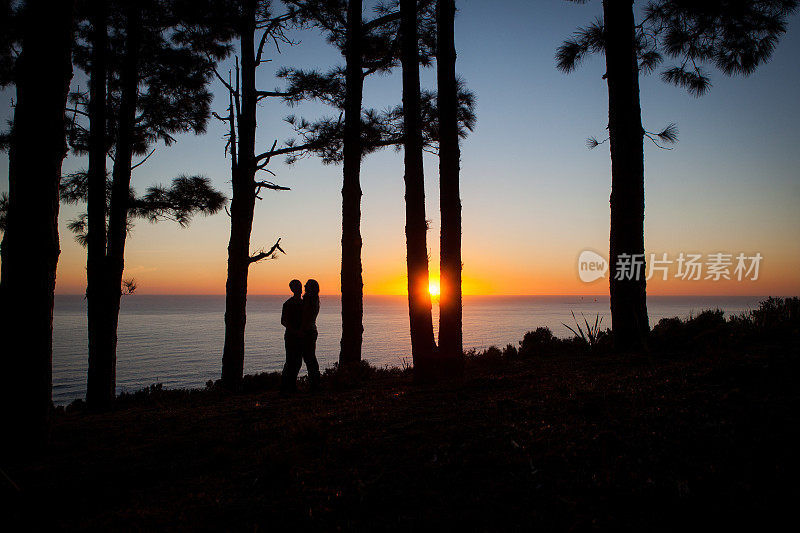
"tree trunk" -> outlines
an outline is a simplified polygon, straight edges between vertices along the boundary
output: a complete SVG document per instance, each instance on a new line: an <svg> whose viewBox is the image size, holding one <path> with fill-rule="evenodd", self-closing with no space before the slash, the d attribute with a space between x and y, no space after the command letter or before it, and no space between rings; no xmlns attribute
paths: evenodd
<svg viewBox="0 0 800 533"><path fill-rule="evenodd" d="M361 137L361 112L363 87L362 58L362 0L349 0L348 5L346 56L346 80L345 117L343 149L342 228L341 300L342 310L342 332L339 361L341 365L351 364L361 360L361 353L363 329L363 288L361 254L362 242L360 229L361 211L360 165L362 156Z"/></svg>
<svg viewBox="0 0 800 533"><path fill-rule="evenodd" d="M101 350L102 357L110 367L110 371L106 377L110 380L106 387L114 393L115 385L117 330L121 296L121 288L124 266L124 249L126 240L130 192L132 153L138 94L138 64L140 33L140 14L138 6L133 2L128 5L125 52L121 75L121 83L122 87L115 153L112 175L113 180L109 213L109 225L107 234L103 298L105 330L101 338L103 343Z"/></svg>
<svg viewBox="0 0 800 533"><path fill-rule="evenodd" d="M53 3L29 0L23 8L22 50L15 67L16 101L9 158L9 203L6 228L2 244L2 280L0 284L0 305L2 309L4 386L2 402L4 433L2 446L27 453L46 438L48 418L51 407L52 371L52 322L56 268L60 251L58 234L59 186L62 162L66 152L65 129L65 105L72 73L71 61L73 1Z"/></svg>
<svg viewBox="0 0 800 533"><path fill-rule="evenodd" d="M425 199L420 104L420 83L416 0L401 0L401 56L403 85L405 190L408 288L410 327L413 363L416 377L424 379L430 375L435 344L433 332L429 286L428 255L426 238L427 224L425 209Z"/></svg>
<svg viewBox="0 0 800 533"><path fill-rule="evenodd" d="M255 202L255 188L254 181L256 169L255 150L256 115L256 89L255 78L256 70L254 44L256 0L245 0L243 8L243 20L240 37L242 59L241 70L241 113L238 118L238 159L232 173L233 196L231 202L231 232L228 249L228 269L226 287L225 335L222 370L222 382L229 387L237 387L243 376L246 317L247 280L250 261L249 251Z"/></svg>
<svg viewBox="0 0 800 533"><path fill-rule="evenodd" d="M98 409L106 407L113 399L116 392L111 385L114 373L113 362L109 360L103 346L108 345L104 337L108 330L103 301L106 234L106 151L107 145L106 120L107 49L108 45L106 1L95 0L92 10L92 46L89 113L90 117L88 185L87 213L88 217L87 246L87 306L89 357L87 388L87 402L90 407Z"/></svg>
<svg viewBox="0 0 800 533"><path fill-rule="evenodd" d="M241 181L241 170L233 176L234 185L231 206L231 232L228 249L228 265L226 289L225 334L222 371L222 380L225 385L234 388L239 384L243 376L246 317L247 282L249 265L249 243L253 217L254 197L248 198L248 192L240 185L236 185L236 181Z"/></svg>
<svg viewBox="0 0 800 533"><path fill-rule="evenodd" d="M605 51L609 100L609 124L612 171L610 242L610 297L613 335L616 348L625 349L644 347L649 329L646 301L646 284L644 263L637 279L617 279L619 257L623 254L636 255L644 259L644 170L643 133L639 95L638 66L635 47L635 21L632 0L603 0L606 47Z"/></svg>
<svg viewBox="0 0 800 533"><path fill-rule="evenodd" d="M461 208L459 184L460 154L457 117L458 107L457 82L455 69L456 55L454 36L455 0L437 0L437 71L439 126L440 207L441 215L440 258L440 292L439 357L445 374L458 374L463 372L461 275L462 271L461 248Z"/></svg>

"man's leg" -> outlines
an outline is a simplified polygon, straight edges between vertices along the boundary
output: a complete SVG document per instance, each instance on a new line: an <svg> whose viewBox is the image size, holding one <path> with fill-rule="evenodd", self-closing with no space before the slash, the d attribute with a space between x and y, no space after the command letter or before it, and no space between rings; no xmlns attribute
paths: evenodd
<svg viewBox="0 0 800 533"><path fill-rule="evenodd" d="M301 346L297 339L291 338L285 338L286 360L282 373L281 388L281 393L291 393L296 391L296 381L298 373L302 364L301 353Z"/></svg>

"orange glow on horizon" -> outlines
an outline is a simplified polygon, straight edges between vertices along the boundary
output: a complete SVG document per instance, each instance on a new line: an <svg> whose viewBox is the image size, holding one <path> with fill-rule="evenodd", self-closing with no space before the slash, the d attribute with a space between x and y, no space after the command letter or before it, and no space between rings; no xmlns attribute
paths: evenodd
<svg viewBox="0 0 800 533"><path fill-rule="evenodd" d="M547 296L608 296L608 279L603 279L590 283L583 283L570 273L550 273L538 276L519 272L505 272L496 276L473 276L465 275L462 281L462 295L467 296L512 296L516 295ZM708 296L712 295L729 296L739 295L744 296L791 296L800 293L800 282L795 275L791 277L766 277L755 282L715 282L705 281L691 282L651 280L647 286L647 294L654 296L672 295L677 296ZM142 271L132 273L138 284L137 294L192 295L222 295L225 290L225 272L193 272L182 275L169 275L155 270L151 272ZM407 277L403 274L372 279L365 275L364 294L368 296L408 296ZM276 276L271 275L258 279L254 275L247 292L251 295L274 295L288 293L287 280L292 278L286 275ZM60 268L56 294L85 294L85 271L77 270L70 272ZM323 289L320 293L327 296L339 296L339 281L334 272L326 276L316 276ZM441 290L440 281L436 273L431 273L428 288L433 301L438 301Z"/></svg>
<svg viewBox="0 0 800 533"><path fill-rule="evenodd" d="M589 296L608 296L608 279L587 284L561 276L522 279L506 275L500 285L482 279L465 277L462 283L462 295L467 296L568 296L572 295ZM800 293L800 284L771 279L748 283L727 282L723 283L702 282L648 282L647 294L653 296L709 296L713 295L728 296L792 296ZM143 274L134 276L139 286L136 294L191 295L224 295L225 275L191 278L162 278ZM364 292L365 296L408 296L407 278L402 275L375 282L365 279ZM85 294L85 276L65 276L57 281L56 294ZM252 283L247 292L251 295L275 295L287 293L289 288L284 289L284 283L268 282L270 283ZM328 279L319 279L323 289L320 294L327 296L339 296L339 280L332 276ZM431 276L429 283L429 293L434 301L438 301L441 289L439 279Z"/></svg>
<svg viewBox="0 0 800 533"><path fill-rule="evenodd" d="M580 282L571 257L561 261L551 259L533 264L517 261L507 263L475 259L468 263L462 279L462 295L467 296L512 296L516 295L561 296L608 296L608 278L588 283ZM188 295L193 294L224 295L226 273L224 259L211 263L202 260L186 261L182 258L150 254L132 255L126 259L125 277L137 279L138 294ZM791 296L800 293L800 273L795 267L797 258L791 254L767 264L758 281L738 282L734 280L718 282L651 279L647 285L647 295L704 296L717 295L768 296ZM336 262L310 267L305 261L292 264L287 261L276 261L251 269L247 291L251 295L279 295L288 293L288 281L293 278L306 279L312 277L319 281L323 295L338 296L340 287L339 266ZM376 261L365 261L364 278L364 294L370 296L388 295L407 296L408 282L404 264L399 261ZM60 294L85 294L85 250L66 247L59 262L56 292ZM435 301L441 285L438 269L431 269L429 277L429 292Z"/></svg>

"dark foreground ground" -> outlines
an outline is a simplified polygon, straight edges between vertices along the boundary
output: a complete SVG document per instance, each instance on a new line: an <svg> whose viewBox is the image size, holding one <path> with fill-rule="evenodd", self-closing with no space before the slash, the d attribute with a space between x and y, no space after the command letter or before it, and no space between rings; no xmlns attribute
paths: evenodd
<svg viewBox="0 0 800 533"><path fill-rule="evenodd" d="M51 442L42 459L3 468L16 487L1 479L6 522L29 529L117 530L190 529L263 531L292 529L493 530L669 530L752 525L761 531L796 511L798 488L798 390L798 341L765 342L679 355L560 355L522 358L486 357L469 361L465 381L436 388L412 385L410 372L373 372L367 384L355 385L328 375L323 393L280 399L271 378L263 378L265 390L234 395L221 392L157 392L126 400L111 414L87 414L76 408L55 417Z"/></svg>

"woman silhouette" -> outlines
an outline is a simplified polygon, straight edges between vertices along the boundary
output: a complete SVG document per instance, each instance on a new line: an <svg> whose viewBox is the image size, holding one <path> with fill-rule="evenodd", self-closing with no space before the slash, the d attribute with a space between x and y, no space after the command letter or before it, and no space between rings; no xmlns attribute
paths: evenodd
<svg viewBox="0 0 800 533"><path fill-rule="evenodd" d="M313 279L309 279L305 285L305 293L303 296L303 303L301 329L302 341L302 358L306 365L308 373L310 389L313 391L319 389L320 378L319 365L315 355L316 342L318 335L316 320L320 310L319 291L320 290L318 282Z"/></svg>

